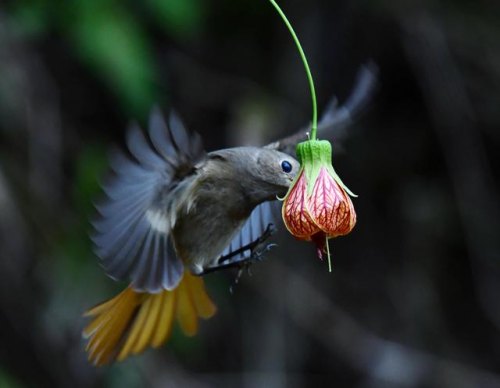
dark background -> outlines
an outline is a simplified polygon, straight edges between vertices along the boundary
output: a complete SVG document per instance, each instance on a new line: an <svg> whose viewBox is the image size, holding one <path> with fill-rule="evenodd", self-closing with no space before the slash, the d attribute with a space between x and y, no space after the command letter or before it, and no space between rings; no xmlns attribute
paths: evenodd
<svg viewBox="0 0 500 388"><path fill-rule="evenodd" d="M320 108L334 95L342 102L350 92L359 67L371 59L379 66L379 86L366 112L349 128L347 140L334 145L334 165L344 181L356 194L357 226L351 235L331 241L334 272L316 258L313 245L295 241L285 232L276 237L281 245L240 280L232 295L229 291L234 272L208 275L209 291L219 309L215 317L203 323L198 337L187 338L177 331L167 346L111 367L97 369L87 364L80 333L84 323L82 311L123 288L106 277L92 251L88 236L92 200L99 197L98 181L106 171L106 155L113 145L122 145L127 124L134 118L143 124L153 103L177 109L188 127L202 134L207 150L242 144L262 144L299 129L310 120L309 92L299 57L284 25L266 0L151 0L17 1L1 2L0 11L0 387L46 386L77 387L95 386L284 387L321 386L354 387L500 387L500 211L498 202L500 123L500 4L496 1L281 1L302 41L315 77Z"/></svg>

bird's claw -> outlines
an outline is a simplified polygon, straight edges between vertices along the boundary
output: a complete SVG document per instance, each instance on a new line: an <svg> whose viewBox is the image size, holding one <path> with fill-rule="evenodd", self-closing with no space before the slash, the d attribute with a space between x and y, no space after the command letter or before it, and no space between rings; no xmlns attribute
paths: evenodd
<svg viewBox="0 0 500 388"><path fill-rule="evenodd" d="M273 243L265 244L265 243L275 232L275 228L273 224L269 224L263 234L258 238L249 244L225 256L220 257L214 264L207 267L197 274L201 276L213 272L230 268L237 268L239 269L235 283L236 285L239 279L242 275L244 270L247 269L248 273L250 274L249 268L253 263L263 261L265 258L265 254L278 244ZM244 252L248 251L251 253L247 256L239 259L235 259L235 256Z"/></svg>

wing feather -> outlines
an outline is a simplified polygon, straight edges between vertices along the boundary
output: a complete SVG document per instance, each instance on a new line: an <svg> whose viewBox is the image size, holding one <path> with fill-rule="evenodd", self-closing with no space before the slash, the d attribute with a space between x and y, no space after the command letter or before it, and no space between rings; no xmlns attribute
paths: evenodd
<svg viewBox="0 0 500 388"><path fill-rule="evenodd" d="M172 112L168 126L158 108L154 108L150 116L147 137L135 123L128 129L127 146L133 158L128 157L122 152L114 151L110 159L111 169L115 174L102 185L107 198L95 205L99 215L92 223L95 231L91 236L102 264L109 276L121 280L130 280L134 289L153 293L174 288L179 282L185 269L182 262L177 256L170 235L175 219L175 212L179 195L184 190L189 187L188 182L193 179L194 166L205 156L198 136L188 134L178 116Z"/></svg>
<svg viewBox="0 0 500 388"><path fill-rule="evenodd" d="M225 264L238 262L249 257L251 253L250 247L241 251L242 252L234 253L248 246L264 234L269 224L274 224L276 209L279 205L279 201L263 202L253 210L250 216L244 224L218 259L211 265L208 267L216 267L221 257L228 257L227 261L224 261Z"/></svg>

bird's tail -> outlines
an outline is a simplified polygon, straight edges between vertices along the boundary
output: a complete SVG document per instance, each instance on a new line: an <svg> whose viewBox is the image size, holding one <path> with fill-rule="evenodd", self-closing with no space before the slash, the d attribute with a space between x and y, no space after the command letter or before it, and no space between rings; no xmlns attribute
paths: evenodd
<svg viewBox="0 0 500 388"><path fill-rule="evenodd" d="M92 321L84 328L83 337L88 340L86 348L89 360L97 366L105 365L114 361L122 361L130 355L141 353L149 346L157 348L167 341L171 333L173 324L176 318L184 334L194 336L198 330L198 318L208 319L214 315L216 308L206 292L203 279L191 275L186 272L178 287L173 290L154 294L136 292L130 286L115 297L96 306L85 312L84 316L92 317Z"/></svg>

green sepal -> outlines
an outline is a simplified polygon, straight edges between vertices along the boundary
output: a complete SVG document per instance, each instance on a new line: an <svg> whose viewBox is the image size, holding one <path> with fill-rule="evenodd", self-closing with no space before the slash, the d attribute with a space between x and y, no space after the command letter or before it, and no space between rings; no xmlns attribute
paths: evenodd
<svg viewBox="0 0 500 388"><path fill-rule="evenodd" d="M322 167L326 168L335 181L352 197L356 197L358 196L351 192L342 181L334 169L332 163L332 148L331 143L327 140L308 140L297 144L296 153L307 180L307 191L308 195L311 195L316 180Z"/></svg>

